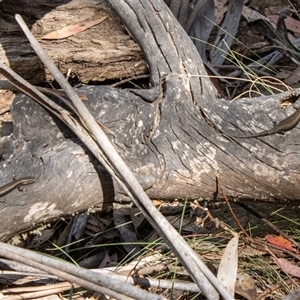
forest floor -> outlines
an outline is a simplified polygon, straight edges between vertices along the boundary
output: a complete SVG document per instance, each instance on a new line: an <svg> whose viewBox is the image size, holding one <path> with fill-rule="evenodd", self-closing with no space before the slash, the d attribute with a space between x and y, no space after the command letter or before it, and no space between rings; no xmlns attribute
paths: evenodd
<svg viewBox="0 0 300 300"><path fill-rule="evenodd" d="M187 203L179 202L168 204L152 200L157 207L166 214L169 221L178 229L193 248L215 272L226 247L232 236L231 231L243 232L239 245L239 276L236 283L237 299L280 299L291 291L300 287L300 273L299 269L300 217L298 208L286 206L253 202L241 205L232 202L231 207L226 203L204 203L205 210L190 207ZM56 221L48 227L17 237L20 246L56 256L62 259L73 261L88 268L116 267L129 276L133 274L172 281L177 279L190 281L184 269L142 216L133 208L122 217L131 224L126 223L134 233L136 241L128 248L129 236L115 227L113 212L97 212L90 214L83 214L86 224L79 237L70 236L70 230L78 220L78 216L72 216L65 219ZM242 18L236 39L240 42L233 43L232 50L244 57L244 64L257 56L262 57L274 49L264 35ZM20 295L27 293L30 285L32 291L42 282L47 282L36 278L7 279L0 281L2 294L12 296L14 291ZM13 126L9 108L16 94L9 91L0 91L0 131L2 137L10 134ZM292 76L298 76L290 86L300 83L296 64L287 57L276 66L278 72L274 75L274 79L284 81ZM276 15L287 1L278 0L260 1L250 1L252 6L263 15ZM200 293L170 289L163 290L159 288L148 288L152 291L173 299L202 299ZM128 35L124 26L116 23L115 26L106 26L106 37L102 35L103 45L111 43L115 33ZM89 297L93 294L75 287L72 299L81 299ZM91 44L85 44L86 47L92 46L92 40L98 38L97 31L88 30L78 38L91 39ZM69 286L54 294L70 297ZM143 265L143 258L154 256L153 261ZM101 82L101 84L110 84L124 78L119 78ZM295 39L300 37L300 32L289 31ZM295 2L295 9L300 13L300 4ZM125 269L130 263L135 266L129 271ZM225 67L219 72L225 76L227 71ZM216 220L222 221L227 226L220 226ZM243 93L247 87L243 86L239 92ZM53 282L52 290L59 285ZM139 258L132 257L132 250ZM50 82L38 82L44 86ZM129 37L126 41L131 43L133 39ZM132 81L136 84L141 84L141 81ZM221 94L226 95L226 91L222 89ZM222 82L217 88L223 89ZM299 23L300 18L293 20ZM212 217L207 216L208 210ZM280 256L280 262L275 260ZM148 70L144 69L144 75Z"/></svg>

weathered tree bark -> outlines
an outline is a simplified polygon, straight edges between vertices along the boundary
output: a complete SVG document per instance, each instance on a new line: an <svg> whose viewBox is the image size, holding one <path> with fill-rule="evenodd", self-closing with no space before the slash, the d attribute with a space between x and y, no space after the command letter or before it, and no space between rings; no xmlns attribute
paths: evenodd
<svg viewBox="0 0 300 300"><path fill-rule="evenodd" d="M221 194L214 195L217 190L216 177L220 178L219 185L230 199L276 201L299 201L299 149L297 141L299 126L283 136L274 135L257 139L233 139L226 134L242 135L248 132L259 132L273 126L273 121L283 118L295 109L291 107L281 112L277 97L245 99L232 103L217 98L216 92L207 76L201 60L193 44L161 0L129 0L125 1L109 0L143 50L151 72L150 88L146 90L135 89L120 90L107 87L85 87L79 90L90 98L85 103L97 120L113 131L111 141L138 179L151 198L168 199L182 198L187 199L223 199ZM90 157L81 144L62 124L25 96L19 96L13 104L14 130L13 137L1 142L2 153L0 186L13 177L35 176L38 180L22 192L16 190L1 198L0 207L1 226L0 239L6 239L15 233L41 222L47 222L59 216L95 207L102 210L104 205L114 200L120 201L127 199L102 168ZM300 93L297 89L293 97L298 97Z"/></svg>
<svg viewBox="0 0 300 300"><path fill-rule="evenodd" d="M25 19L32 32L42 45L52 59L57 65L63 74L67 74L70 69L70 77L79 82L86 83L93 81L104 81L125 78L130 78L147 72L147 67L141 50L127 32L119 17L112 10L105 1L81 0L43 1L45 2L25 0L8 1L2 0L0 4L0 59L7 64L16 72L24 78L34 84L53 81L53 77L43 65L31 47L28 41L13 18L17 12ZM82 32L65 39L49 40L42 39L46 34L70 25L80 24L80 26L105 16L109 17L105 21Z"/></svg>

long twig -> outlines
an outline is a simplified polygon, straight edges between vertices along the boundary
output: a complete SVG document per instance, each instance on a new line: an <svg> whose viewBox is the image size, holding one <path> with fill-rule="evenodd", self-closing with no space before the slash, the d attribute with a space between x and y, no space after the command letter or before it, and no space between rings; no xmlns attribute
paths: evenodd
<svg viewBox="0 0 300 300"><path fill-rule="evenodd" d="M112 278L108 276L104 276L101 274L97 274L94 272L71 264L66 262L43 255L37 253L29 250L16 247L0 242L0 255L21 262L25 263L30 266L58 276L81 286L110 296L114 298L122 300L125 299L134 299L161 300L166 299L158 295L154 295L150 293L124 282Z"/></svg>

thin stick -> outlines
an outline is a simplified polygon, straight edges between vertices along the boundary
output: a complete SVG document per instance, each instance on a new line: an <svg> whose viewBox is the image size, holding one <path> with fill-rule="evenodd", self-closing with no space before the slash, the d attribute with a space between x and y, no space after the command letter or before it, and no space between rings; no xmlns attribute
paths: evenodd
<svg viewBox="0 0 300 300"><path fill-rule="evenodd" d="M43 255L37 253L29 250L13 246L0 242L0 255L26 264L30 266L58 276L81 286L110 296L117 299L135 299L155 300L158 299L162 300L166 298L156 295L154 295L129 284L101 274L97 274L94 272L71 264L66 262Z"/></svg>
<svg viewBox="0 0 300 300"><path fill-rule="evenodd" d="M232 208L228 199L222 189L221 187L220 190L224 199L225 200L228 207L232 216L234 219L237 225L240 229L245 235L246 237L250 238L250 237L241 224L236 215L232 209Z"/></svg>

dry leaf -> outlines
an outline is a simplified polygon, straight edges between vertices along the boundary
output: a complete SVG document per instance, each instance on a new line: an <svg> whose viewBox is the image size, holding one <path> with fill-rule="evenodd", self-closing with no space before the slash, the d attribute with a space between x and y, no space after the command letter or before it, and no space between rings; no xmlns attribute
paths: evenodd
<svg viewBox="0 0 300 300"><path fill-rule="evenodd" d="M235 286L235 292L240 295L249 300L255 300L257 296L257 292L254 279L250 276L247 274L243 272L239 272L237 276L237 280Z"/></svg>
<svg viewBox="0 0 300 300"><path fill-rule="evenodd" d="M68 26L63 28L59 30L54 31L44 36L42 39L54 40L61 39L68 37L83 31L98 24L109 18L106 16L99 19L86 23L86 25L85 26L81 26L78 24Z"/></svg>
<svg viewBox="0 0 300 300"><path fill-rule="evenodd" d="M265 238L268 242L272 244L283 248L293 252L297 252L296 251L292 246L292 243L283 237L281 236L267 235Z"/></svg>
<svg viewBox="0 0 300 300"><path fill-rule="evenodd" d="M300 80L300 67L295 68L293 71L292 71L288 73L288 75L285 80L285 83L290 85L293 84L298 83Z"/></svg>
<svg viewBox="0 0 300 300"><path fill-rule="evenodd" d="M228 7L228 1L226 0L216 0L214 1L215 5L215 23L219 25L223 19Z"/></svg>
<svg viewBox="0 0 300 300"><path fill-rule="evenodd" d="M105 250L105 256L98 268L100 269L103 268L110 266L112 262L111 258L106 252Z"/></svg>
<svg viewBox="0 0 300 300"><path fill-rule="evenodd" d="M286 28L291 31L296 33L300 33L300 22L296 20L295 19L290 17L286 17L284 20ZM273 22L274 22L276 25L279 17L278 15L268 15L268 18Z"/></svg>
<svg viewBox="0 0 300 300"><path fill-rule="evenodd" d="M269 21L269 19L257 11L244 5L243 8L242 13L243 17L248 21L246 22L254 22L254 21L262 19L263 20ZM274 27L275 29L275 26Z"/></svg>
<svg viewBox="0 0 300 300"><path fill-rule="evenodd" d="M276 258L275 262L281 267L282 271L286 273L287 274L294 276L298 278L300 278L300 267L291 263L287 260L283 258Z"/></svg>
<svg viewBox="0 0 300 300"><path fill-rule="evenodd" d="M42 244L49 240L53 235L55 231L54 229L44 229L46 230L42 230L40 234L35 235L31 241L29 247L35 249L39 248Z"/></svg>
<svg viewBox="0 0 300 300"><path fill-rule="evenodd" d="M231 239L227 245L223 255L221 259L217 277L226 288L229 293L233 296L234 296L235 285L237 276L238 254L238 249L239 235L236 235L235 237Z"/></svg>

